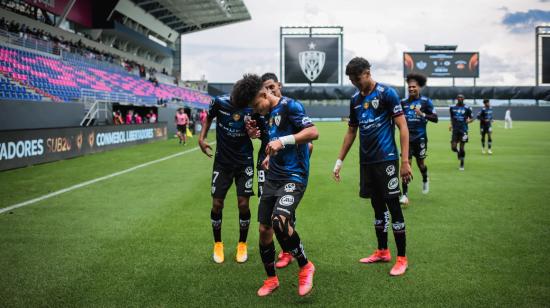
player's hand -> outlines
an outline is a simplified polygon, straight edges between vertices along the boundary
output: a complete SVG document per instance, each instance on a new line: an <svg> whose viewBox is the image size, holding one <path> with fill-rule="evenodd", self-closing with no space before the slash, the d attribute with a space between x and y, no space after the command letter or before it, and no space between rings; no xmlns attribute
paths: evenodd
<svg viewBox="0 0 550 308"><path fill-rule="evenodd" d="M414 109L417 116L422 117L423 112L420 111L420 108L416 108Z"/></svg>
<svg viewBox="0 0 550 308"><path fill-rule="evenodd" d="M281 141L279 140L275 140L270 142L269 142L266 147L266 154L269 155L276 155L282 148L283 150L283 145Z"/></svg>
<svg viewBox="0 0 550 308"><path fill-rule="evenodd" d="M335 181L340 182L341 178L340 175L340 171L342 167L343 162L339 159L337 159L337 160L334 167L333 172L333 178Z"/></svg>
<svg viewBox="0 0 550 308"><path fill-rule="evenodd" d="M245 127L248 135L251 139L259 138L261 134L260 130L258 128L255 120L250 120L245 123Z"/></svg>
<svg viewBox="0 0 550 308"><path fill-rule="evenodd" d="M412 171L410 165L408 161L402 161L400 171L400 175L404 184L407 184L411 182L413 178L412 173Z"/></svg>
<svg viewBox="0 0 550 308"><path fill-rule="evenodd" d="M207 143L208 142L202 139L199 139L198 144L199 142L199 147L200 147L202 152L206 155L211 158L213 156L212 154L212 150L211 146Z"/></svg>
<svg viewBox="0 0 550 308"><path fill-rule="evenodd" d="M449 124L448 130L451 131L452 130L452 126L450 125Z"/></svg>
<svg viewBox="0 0 550 308"><path fill-rule="evenodd" d="M262 161L261 165L264 170L269 170L269 161L270 157L269 155Z"/></svg>

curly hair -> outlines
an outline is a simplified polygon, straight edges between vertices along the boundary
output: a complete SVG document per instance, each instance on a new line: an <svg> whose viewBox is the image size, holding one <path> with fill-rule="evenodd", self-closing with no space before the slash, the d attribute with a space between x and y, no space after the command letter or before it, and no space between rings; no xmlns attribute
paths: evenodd
<svg viewBox="0 0 550 308"><path fill-rule="evenodd" d="M231 102L235 107L240 108L244 108L250 106L256 96L263 88L263 84L262 80L258 75L254 74L245 74L242 79L238 80L235 84L232 90L231 95Z"/></svg>
<svg viewBox="0 0 550 308"><path fill-rule="evenodd" d="M278 78L277 78L276 74L269 72L264 74L261 77L262 82L264 82L268 80L273 80L274 82L278 82Z"/></svg>
<svg viewBox="0 0 550 308"><path fill-rule="evenodd" d="M365 70L370 69L371 66L369 62L365 59L361 57L356 57L349 61L349 62L346 66L346 70L345 72L347 76L358 76L362 74Z"/></svg>
<svg viewBox="0 0 550 308"><path fill-rule="evenodd" d="M427 81L427 77L421 74L417 73L409 73L406 77L406 81L407 83L412 80L416 81L418 83L419 87L423 87L425 86Z"/></svg>

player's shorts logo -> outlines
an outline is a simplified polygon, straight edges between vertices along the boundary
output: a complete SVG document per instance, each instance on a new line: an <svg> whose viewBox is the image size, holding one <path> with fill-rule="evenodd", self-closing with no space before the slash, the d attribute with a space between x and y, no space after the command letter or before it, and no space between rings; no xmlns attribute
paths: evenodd
<svg viewBox="0 0 550 308"><path fill-rule="evenodd" d="M300 68L301 66L302 71L306 77L308 79L312 82L320 75L323 69L325 64L326 56L325 52L313 50L303 51L298 53ZM310 49L314 49L316 44L310 43L309 46Z"/></svg>
<svg viewBox="0 0 550 308"><path fill-rule="evenodd" d="M295 183L287 183L284 187L284 191L288 193L294 192L296 188L296 187Z"/></svg>
<svg viewBox="0 0 550 308"><path fill-rule="evenodd" d="M285 195L281 197L279 201L279 204L283 206L289 206L293 204L294 202L294 197L291 195Z"/></svg>
<svg viewBox="0 0 550 308"><path fill-rule="evenodd" d="M462 138L463 143L464 142L468 141L468 136L465 132Z"/></svg>
<svg viewBox="0 0 550 308"><path fill-rule="evenodd" d="M212 186L211 191L212 194L214 194L216 190L216 187L214 186Z"/></svg>
<svg viewBox="0 0 550 308"><path fill-rule="evenodd" d="M388 176L393 176L395 173L395 167L393 165L389 165L388 167L387 165L386 172Z"/></svg>
<svg viewBox="0 0 550 308"><path fill-rule="evenodd" d="M253 183L253 179L248 179L245 184L245 188L248 189L252 188Z"/></svg>
<svg viewBox="0 0 550 308"><path fill-rule="evenodd" d="M420 148L425 148L425 143L420 143Z"/></svg>
<svg viewBox="0 0 550 308"><path fill-rule="evenodd" d="M379 100L377 99L373 99L371 102L372 105L374 109L377 109L379 105Z"/></svg>
<svg viewBox="0 0 550 308"><path fill-rule="evenodd" d="M388 189L392 190L398 187L398 182L399 182L397 177L393 177L388 183Z"/></svg>
<svg viewBox="0 0 550 308"><path fill-rule="evenodd" d="M419 154L420 155L422 156L425 155L426 151L426 149L422 149Z"/></svg>
<svg viewBox="0 0 550 308"><path fill-rule="evenodd" d="M246 167L245 170L245 174L250 177L251 176L253 175L253 168L249 166L250 167Z"/></svg>

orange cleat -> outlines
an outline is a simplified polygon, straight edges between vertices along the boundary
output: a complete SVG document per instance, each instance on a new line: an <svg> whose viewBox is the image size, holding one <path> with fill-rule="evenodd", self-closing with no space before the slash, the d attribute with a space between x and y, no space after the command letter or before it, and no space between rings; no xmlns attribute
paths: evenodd
<svg viewBox="0 0 550 308"><path fill-rule="evenodd" d="M391 255L389 249L377 249L373 254L366 258L363 258L359 260L362 263L368 263L383 262L387 262L391 261Z"/></svg>
<svg viewBox="0 0 550 308"><path fill-rule="evenodd" d="M408 261L406 256L398 256L395 264L391 270L390 273L391 276L396 276L403 275L405 272L408 266Z"/></svg>
<svg viewBox="0 0 550 308"><path fill-rule="evenodd" d="M279 286L279 281L277 276L273 276L275 277L268 277L264 282L261 288L257 291L257 295L261 297L263 297L272 294Z"/></svg>
<svg viewBox="0 0 550 308"><path fill-rule="evenodd" d="M245 242L239 242L237 248L236 260L238 263L242 263L246 262L248 258L247 251L247 243Z"/></svg>
<svg viewBox="0 0 550 308"><path fill-rule="evenodd" d="M301 268L298 275L299 281L298 292L300 296L305 296L309 294L312 290L313 284L313 278L315 270L315 268L314 264L310 261L306 265Z"/></svg>
<svg viewBox="0 0 550 308"><path fill-rule="evenodd" d="M287 252L281 252L278 257L278 260L275 265L277 269L278 268L283 268L289 265L293 260L293 258L291 254Z"/></svg>
<svg viewBox="0 0 550 308"><path fill-rule="evenodd" d="M225 262L224 261L224 247L223 242L215 242L213 252L213 258L214 262L219 263L217 264Z"/></svg>

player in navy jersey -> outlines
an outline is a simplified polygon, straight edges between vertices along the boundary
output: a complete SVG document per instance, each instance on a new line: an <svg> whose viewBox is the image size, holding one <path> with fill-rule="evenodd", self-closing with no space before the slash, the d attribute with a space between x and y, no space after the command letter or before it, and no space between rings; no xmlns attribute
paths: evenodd
<svg viewBox="0 0 550 308"><path fill-rule="evenodd" d="M460 94L457 97L457 101L456 105L450 107L450 113L451 123L448 129L452 131L451 147L452 151L457 153L457 157L460 162L459 170L464 171L465 149L465 145L468 141L468 124L473 122L472 111L470 107L464 104L464 95Z"/></svg>
<svg viewBox="0 0 550 308"><path fill-rule="evenodd" d="M411 73L407 75L406 80L408 85L409 97L401 101L402 108L406 119L409 132L409 160L414 156L421 173L423 182L422 191L426 195L429 191L429 186L428 169L425 163L425 159L427 156L428 143L427 130L427 121L438 123L438 117L434 108L432 101L427 97L420 95L421 90L426 84L427 78L421 74ZM400 204L408 205L408 184L403 183L403 191L400 200Z"/></svg>
<svg viewBox="0 0 550 308"><path fill-rule="evenodd" d="M236 108L232 105L230 96L225 95L214 98L211 102L207 118L201 132L198 142L201 149L208 157L212 157L212 149L205 139L213 120L217 119L216 130L216 140L217 144L213 168L211 192L212 200L211 219L215 244L214 245L213 258L216 263L222 263L224 259L224 249L221 237L222 215L226 194L233 181L236 185L239 213L240 234L237 248L236 261L243 264L247 259L247 237L250 221L249 197L253 195L253 177L254 173L253 158L253 145L247 133L245 121L252 118L252 108Z"/></svg>
<svg viewBox="0 0 550 308"><path fill-rule="evenodd" d="M262 261L268 277L257 293L260 297L271 294L279 285L279 281L275 271L275 248L273 240L274 233L284 251L289 251L300 266L298 292L300 296L307 295L312 290L315 268L313 264L306 256L302 243L293 223L296 209L306 190L309 172L309 149L307 143L318 138L318 133L317 129L306 115L302 103L286 97L278 97L266 88L260 77L256 75L246 75L234 85L232 95L234 99L233 103L239 108L250 106L261 115L268 116L268 124L269 142L266 147L266 157L263 162L263 166L267 171L263 191L258 210L258 219L260 223L260 252Z"/></svg>
<svg viewBox="0 0 550 308"><path fill-rule="evenodd" d="M258 196L260 199L263 189L263 185L265 181L265 173L267 171L262 168L262 163L266 156L265 151L267 145L269 141L268 131L268 127L265 116L260 116L257 123L251 123L254 121L248 122L259 128L258 133L260 133L259 137L261 141L261 145L258 152L257 161L258 189ZM264 87L276 96L278 97L282 97L282 86L277 77L274 73L264 73L261 77ZM281 250L278 256L278 260L276 263L276 268L283 268L292 262L293 258L289 251ZM308 143L310 157L313 151L313 142ZM253 138L257 136L250 136ZM295 217L293 221L295 224Z"/></svg>
<svg viewBox="0 0 550 308"><path fill-rule="evenodd" d="M492 155L492 132L493 112L489 99L484 99L483 102L484 106L478 113L476 117L480 122L480 127L482 150L482 154L485 154L485 137L487 134L487 153Z"/></svg>
<svg viewBox="0 0 550 308"><path fill-rule="evenodd" d="M400 191L399 186L399 174L404 183L408 183L412 178L408 149L409 139L407 124L397 92L389 86L377 82L371 77L370 64L365 58L355 57L346 65L346 74L352 83L358 90L351 98L348 128L333 171L334 180L340 181L340 173L343 162L355 139L358 131L360 136L360 198L370 198L375 215L375 228L378 244L378 248L371 256L361 259L361 263L388 262L392 259L387 243L387 231L391 214L392 227L397 247L397 261L390 271L390 275L395 276L404 274L407 268L405 222L399 200ZM399 128L401 149L401 168L398 169L399 155L394 136L395 124Z"/></svg>

